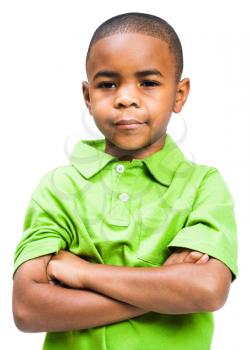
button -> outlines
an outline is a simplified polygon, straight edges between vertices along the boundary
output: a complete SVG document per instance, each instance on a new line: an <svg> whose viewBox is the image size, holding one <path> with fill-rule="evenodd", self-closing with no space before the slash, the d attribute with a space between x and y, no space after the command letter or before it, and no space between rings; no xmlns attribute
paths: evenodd
<svg viewBox="0 0 251 350"><path fill-rule="evenodd" d="M124 165L120 164L116 166L116 171L119 173L123 173L124 169Z"/></svg>
<svg viewBox="0 0 251 350"><path fill-rule="evenodd" d="M127 193L122 193L119 195L119 199L124 202L126 202L127 201L129 197Z"/></svg>

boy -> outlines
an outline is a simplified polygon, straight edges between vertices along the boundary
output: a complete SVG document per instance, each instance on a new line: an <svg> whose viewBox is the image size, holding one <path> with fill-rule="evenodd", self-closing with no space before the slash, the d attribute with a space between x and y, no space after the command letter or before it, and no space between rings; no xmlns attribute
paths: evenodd
<svg viewBox="0 0 251 350"><path fill-rule="evenodd" d="M70 158L71 165L53 169L46 174L34 191L26 213L23 237L16 250L13 296L13 312L17 327L26 332L47 331L43 349L162 350L203 350L210 349L213 331L213 312L224 305L232 281L237 277L237 254L236 231L232 197L217 169L188 161L166 131L172 112L180 112L189 94L189 79L181 79L183 61L181 44L173 28L159 17L141 13L127 13L109 19L96 30L91 40L86 59L87 82L83 82L83 94L89 111L105 138L100 140L80 140L76 145Z"/></svg>

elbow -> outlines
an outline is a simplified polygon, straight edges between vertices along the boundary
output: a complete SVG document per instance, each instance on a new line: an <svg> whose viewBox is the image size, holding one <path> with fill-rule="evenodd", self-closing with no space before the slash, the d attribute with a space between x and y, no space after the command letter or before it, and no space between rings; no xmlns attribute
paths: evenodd
<svg viewBox="0 0 251 350"><path fill-rule="evenodd" d="M207 300L204 300L202 305L201 310L203 312L214 312L219 310L224 304L225 303L220 302L217 297L213 296L212 297L208 297Z"/></svg>
<svg viewBox="0 0 251 350"><path fill-rule="evenodd" d="M16 299L17 298L13 297L12 310L13 318L15 325L17 329L23 332L34 333L32 332L37 332L41 331L37 328L36 322L34 322L34 318L30 311L29 312L29 308L26 303Z"/></svg>
<svg viewBox="0 0 251 350"><path fill-rule="evenodd" d="M29 320L30 320L27 310L23 307L19 305L13 305L13 311L12 309L14 322L18 330L22 331L23 332L32 332L31 327Z"/></svg>
<svg viewBox="0 0 251 350"><path fill-rule="evenodd" d="M206 311L213 312L217 311L223 307L226 302L227 298L228 297L222 298L224 297L220 296L216 293L214 293L211 297L207 307L208 310Z"/></svg>
<svg viewBox="0 0 251 350"><path fill-rule="evenodd" d="M217 311L223 307L227 300L229 292L229 286L222 286L221 283L217 283L217 281L211 281L208 288L206 293L203 295L203 299L202 303L204 312L213 312Z"/></svg>

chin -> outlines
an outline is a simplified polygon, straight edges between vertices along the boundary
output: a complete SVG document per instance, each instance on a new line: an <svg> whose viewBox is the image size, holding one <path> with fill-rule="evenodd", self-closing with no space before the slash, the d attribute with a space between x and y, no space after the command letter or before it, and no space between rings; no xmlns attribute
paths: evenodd
<svg viewBox="0 0 251 350"><path fill-rule="evenodd" d="M113 142L114 145L118 148L125 151L133 152L141 149L147 146L147 143L132 142L128 141L129 142Z"/></svg>

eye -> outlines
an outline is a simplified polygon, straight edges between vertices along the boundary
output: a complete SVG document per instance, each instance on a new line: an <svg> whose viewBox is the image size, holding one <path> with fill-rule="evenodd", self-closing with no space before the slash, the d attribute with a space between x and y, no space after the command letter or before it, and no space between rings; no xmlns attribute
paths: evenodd
<svg viewBox="0 0 251 350"><path fill-rule="evenodd" d="M111 82L102 82L98 84L97 87L98 88L106 89L110 89L116 87L115 83Z"/></svg>
<svg viewBox="0 0 251 350"><path fill-rule="evenodd" d="M160 84L159 82L148 80L144 80L146 81L141 82L141 85L148 87L150 87L159 86Z"/></svg>

